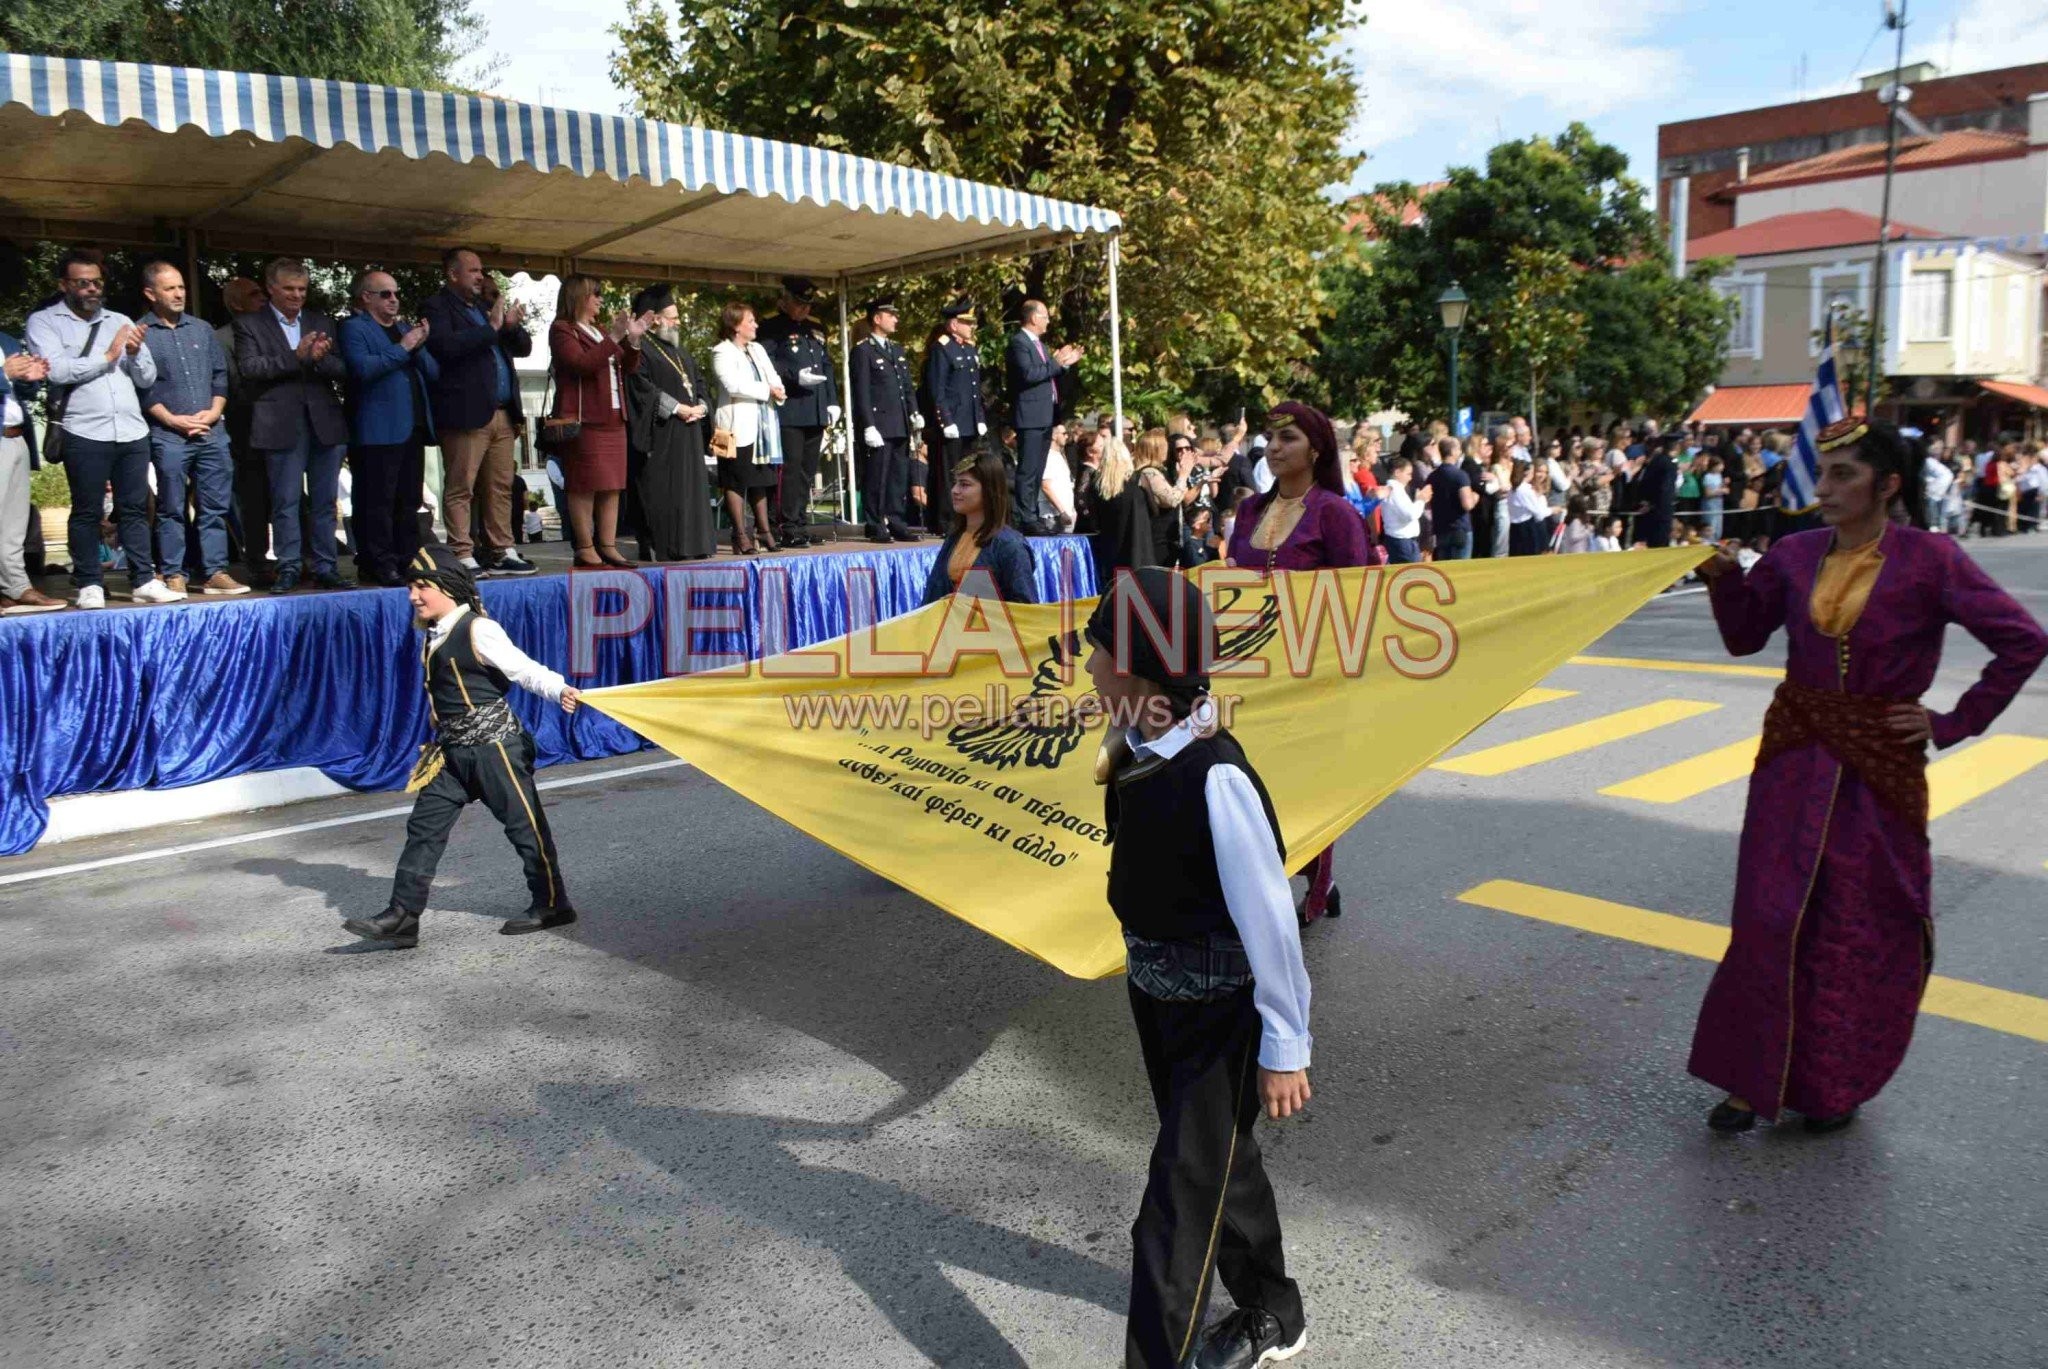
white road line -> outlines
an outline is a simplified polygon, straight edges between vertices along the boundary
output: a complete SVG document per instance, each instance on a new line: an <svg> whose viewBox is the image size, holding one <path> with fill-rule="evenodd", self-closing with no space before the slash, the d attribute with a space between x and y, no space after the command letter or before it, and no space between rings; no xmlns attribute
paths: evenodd
<svg viewBox="0 0 2048 1369"><path fill-rule="evenodd" d="M390 818L410 816L411 806L392 808L242 834L0 876L0 886L20 884L101 869ZM545 792L686 766L690 763L676 758L662 761L603 771L593 774L552 779L539 782L536 788Z"/></svg>

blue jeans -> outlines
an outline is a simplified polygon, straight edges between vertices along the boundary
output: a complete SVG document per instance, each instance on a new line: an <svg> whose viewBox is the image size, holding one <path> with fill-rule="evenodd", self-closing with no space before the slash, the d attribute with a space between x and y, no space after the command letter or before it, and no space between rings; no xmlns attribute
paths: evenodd
<svg viewBox="0 0 2048 1369"><path fill-rule="evenodd" d="M312 545L308 550L315 574L335 574L338 479L345 450L344 445L318 446L309 430L302 430L294 448L264 451L270 489L272 542L280 573L297 573L302 557L299 511L302 494L309 499Z"/></svg>
<svg viewBox="0 0 2048 1369"><path fill-rule="evenodd" d="M1472 559L1472 531L1468 526L1437 534L1435 553L1437 560Z"/></svg>
<svg viewBox="0 0 2048 1369"><path fill-rule="evenodd" d="M111 483L114 493L114 514L132 585L138 586L150 579L152 562L147 511L150 447L146 437L122 443L82 438L67 432L62 445L63 460L73 500L68 530L74 584L81 587L102 585L100 528L106 487Z"/></svg>
<svg viewBox="0 0 2048 1369"><path fill-rule="evenodd" d="M161 575L185 575L187 570L186 486L189 478L194 486L200 579L225 571L228 561L226 521L233 495L233 468L226 431L218 424L203 437L191 439L165 429L151 428L151 449L157 476L157 565Z"/></svg>
<svg viewBox="0 0 2048 1369"><path fill-rule="evenodd" d="M1408 564L1420 562L1419 541L1414 538L1403 538L1386 535L1382 539L1390 564Z"/></svg>

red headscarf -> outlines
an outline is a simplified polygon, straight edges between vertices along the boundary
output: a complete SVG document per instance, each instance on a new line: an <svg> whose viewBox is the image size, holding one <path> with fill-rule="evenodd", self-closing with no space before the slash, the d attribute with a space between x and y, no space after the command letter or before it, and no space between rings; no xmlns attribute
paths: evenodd
<svg viewBox="0 0 2048 1369"><path fill-rule="evenodd" d="M1342 496L1345 491L1342 477L1340 456L1333 426L1329 418L1314 407L1292 400L1276 405L1270 412L1267 419L1268 428L1291 424L1300 429L1308 439L1314 454L1312 471L1315 483L1330 492Z"/></svg>

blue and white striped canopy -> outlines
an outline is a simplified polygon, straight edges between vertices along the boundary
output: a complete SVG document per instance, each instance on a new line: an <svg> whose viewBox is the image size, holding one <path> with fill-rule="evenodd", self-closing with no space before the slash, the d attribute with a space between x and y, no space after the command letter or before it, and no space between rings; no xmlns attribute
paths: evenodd
<svg viewBox="0 0 2048 1369"><path fill-rule="evenodd" d="M703 278L765 278L781 272L853 277L1045 246L1120 229L1114 212L814 148L659 121L565 110L476 96L302 78L9 54L0 57L0 208L16 222L201 226L210 241L316 252L322 245L389 244L397 235L423 248L476 242L497 258L550 266L658 265Z"/></svg>

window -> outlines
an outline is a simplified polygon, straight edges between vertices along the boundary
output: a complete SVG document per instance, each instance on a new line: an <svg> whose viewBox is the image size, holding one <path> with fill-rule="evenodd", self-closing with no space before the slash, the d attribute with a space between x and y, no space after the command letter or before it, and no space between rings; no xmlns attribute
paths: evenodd
<svg viewBox="0 0 2048 1369"><path fill-rule="evenodd" d="M1867 263L1853 265L1839 262L1831 266L1811 268L1810 289L1809 355L1818 356L1821 348L1820 338L1827 319L1832 316L1837 320L1838 338L1848 316L1868 313L1871 266Z"/></svg>
<svg viewBox="0 0 2048 1369"><path fill-rule="evenodd" d="M1761 359L1763 352L1762 332L1765 291L1765 278L1761 273L1734 275L1718 278L1713 286L1721 296L1733 304L1729 337L1729 355L1736 358Z"/></svg>
<svg viewBox="0 0 2048 1369"><path fill-rule="evenodd" d="M2027 357L2026 334L2029 323L2028 274L2014 273L2007 277L2005 324L2005 348L2008 359L2015 365L2022 363Z"/></svg>
<svg viewBox="0 0 2048 1369"><path fill-rule="evenodd" d="M1904 303L1906 340L1910 343L1949 341L1951 337L1953 302L1953 273L1944 270L1914 270L1907 275Z"/></svg>

